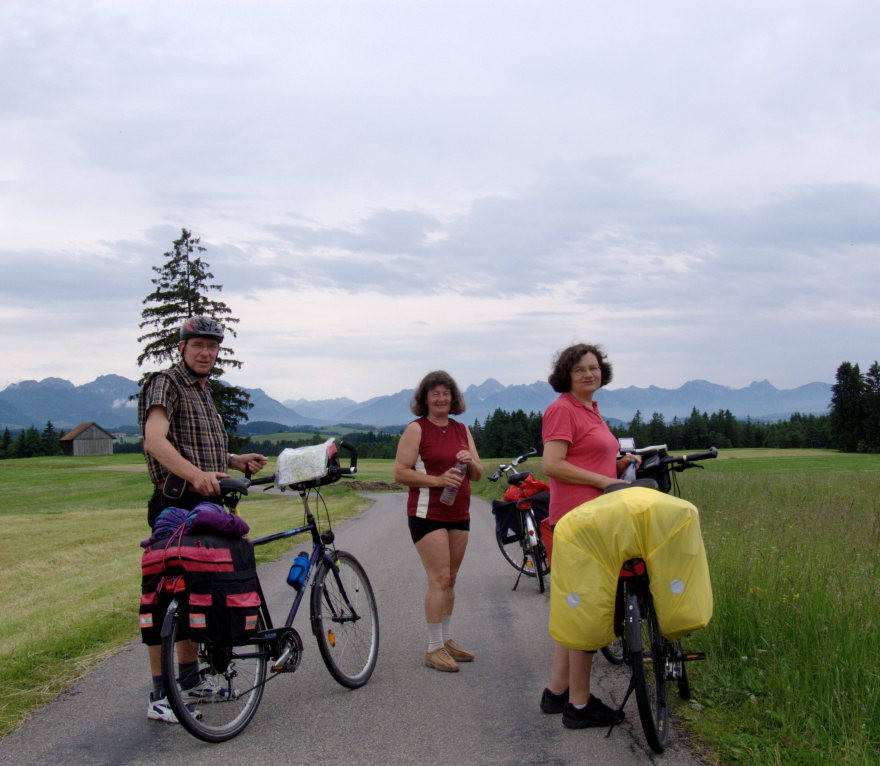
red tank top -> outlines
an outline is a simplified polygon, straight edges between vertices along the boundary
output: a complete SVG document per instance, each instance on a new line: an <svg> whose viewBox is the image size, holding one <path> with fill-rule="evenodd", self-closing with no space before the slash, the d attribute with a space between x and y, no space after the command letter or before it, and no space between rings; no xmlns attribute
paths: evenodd
<svg viewBox="0 0 880 766"><path fill-rule="evenodd" d="M441 428L430 422L425 416L415 421L421 427L421 436L419 448L419 458L414 469L435 476L443 474L456 463L455 455L462 449L468 449L467 427L458 421L450 419L447 427ZM469 479L466 475L460 487L454 503L449 506L438 502L443 488L410 488L408 497L407 508L408 515L440 521L455 522L469 519L470 489Z"/></svg>

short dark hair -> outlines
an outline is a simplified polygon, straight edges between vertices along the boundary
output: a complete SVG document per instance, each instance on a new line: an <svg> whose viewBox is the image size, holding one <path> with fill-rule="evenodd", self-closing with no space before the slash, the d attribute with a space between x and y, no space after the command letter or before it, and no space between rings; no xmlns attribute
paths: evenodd
<svg viewBox="0 0 880 766"><path fill-rule="evenodd" d="M552 371L547 380L555 391L561 393L569 392L571 388L571 370L586 353L593 353L597 358L601 371L601 385L604 386L611 382L613 375L612 366L601 346L597 345L579 343L566 348L559 352L555 358Z"/></svg>
<svg viewBox="0 0 880 766"><path fill-rule="evenodd" d="M446 371L438 370L427 373L417 387L412 398L410 409L416 416L423 417L428 414L427 397L429 391L439 386L443 386L449 389L452 395L452 400L450 408L450 413L455 415L463 413L466 408L465 402L460 390L453 378Z"/></svg>

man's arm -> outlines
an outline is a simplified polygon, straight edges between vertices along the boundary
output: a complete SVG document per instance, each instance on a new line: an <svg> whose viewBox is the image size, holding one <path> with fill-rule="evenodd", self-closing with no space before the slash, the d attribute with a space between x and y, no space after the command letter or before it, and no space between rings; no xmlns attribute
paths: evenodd
<svg viewBox="0 0 880 766"><path fill-rule="evenodd" d="M170 472L186 480L195 492L210 498L220 494L219 478L229 477L227 473L202 471L179 453L167 438L170 425L165 407L155 404L148 410L144 426L144 449Z"/></svg>

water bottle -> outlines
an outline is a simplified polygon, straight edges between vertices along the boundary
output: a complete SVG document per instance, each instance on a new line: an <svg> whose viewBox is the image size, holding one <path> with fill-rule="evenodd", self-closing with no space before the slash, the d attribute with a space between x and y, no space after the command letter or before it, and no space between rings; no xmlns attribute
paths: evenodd
<svg viewBox="0 0 880 766"><path fill-rule="evenodd" d="M291 566L287 579L288 584L298 591L304 586L309 572L310 566L309 558L307 553L302 550L295 558Z"/></svg>
<svg viewBox="0 0 880 766"><path fill-rule="evenodd" d="M632 482L636 480L637 468L637 461L633 458L631 458L627 467L624 471L621 477L622 480L628 482Z"/></svg>
<svg viewBox="0 0 880 766"><path fill-rule="evenodd" d="M458 487L445 486L440 497L440 502L447 505L452 505L457 497ZM459 462L455 464L455 469L464 476L467 469L467 464L463 462Z"/></svg>

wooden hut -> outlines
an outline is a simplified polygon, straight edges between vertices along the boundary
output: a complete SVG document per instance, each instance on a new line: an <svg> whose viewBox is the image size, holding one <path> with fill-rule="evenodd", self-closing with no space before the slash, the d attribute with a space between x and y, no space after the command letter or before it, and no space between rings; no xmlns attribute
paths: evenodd
<svg viewBox="0 0 880 766"><path fill-rule="evenodd" d="M60 438L61 443L64 454L70 456L88 456L113 455L113 444L115 437L94 422L86 422L80 424L72 429Z"/></svg>

